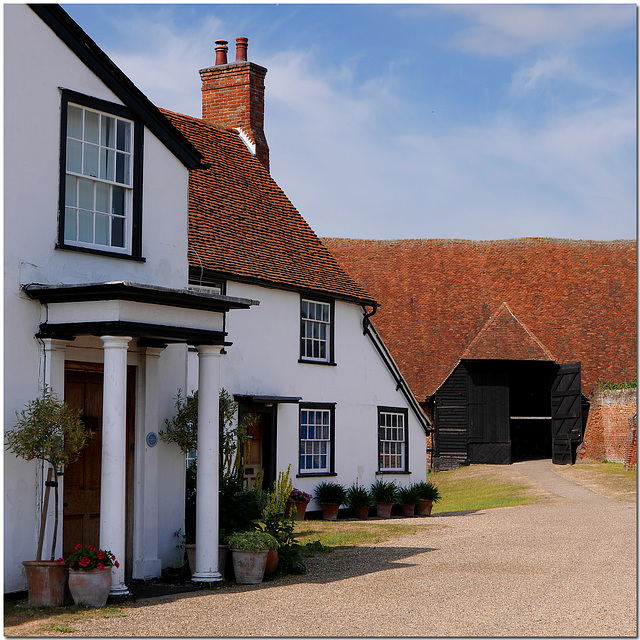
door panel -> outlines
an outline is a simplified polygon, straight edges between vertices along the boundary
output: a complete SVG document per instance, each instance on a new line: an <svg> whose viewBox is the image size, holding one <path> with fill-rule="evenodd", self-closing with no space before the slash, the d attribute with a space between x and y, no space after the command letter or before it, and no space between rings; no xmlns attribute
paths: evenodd
<svg viewBox="0 0 640 640"><path fill-rule="evenodd" d="M93 434L77 461L68 466L65 471L64 482L63 533L63 553L66 557L77 543L99 546L99 518L100 508L102 401L103 376L101 372L93 371L75 371L67 370L65 374L65 400L71 407L82 410L81 417L85 425Z"/></svg>
<svg viewBox="0 0 640 640"><path fill-rule="evenodd" d="M552 460L554 464L571 464L573 460L572 452L575 447L582 439L582 413L581 390L581 362L558 365L558 370L551 389L552 411Z"/></svg>
<svg viewBox="0 0 640 640"><path fill-rule="evenodd" d="M247 431L247 440L244 445L243 456L245 465L244 480L245 486L250 489L254 486L256 478L262 469L263 447L263 432L264 418L263 414L257 413L249 413L244 415L253 419Z"/></svg>

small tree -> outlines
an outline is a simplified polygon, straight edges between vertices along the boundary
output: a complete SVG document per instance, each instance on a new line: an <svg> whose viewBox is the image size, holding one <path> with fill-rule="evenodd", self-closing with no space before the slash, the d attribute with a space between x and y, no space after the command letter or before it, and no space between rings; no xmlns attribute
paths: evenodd
<svg viewBox="0 0 640 640"><path fill-rule="evenodd" d="M50 560L54 561L59 520L58 515L58 476L64 472L64 467L77 460L88 439L92 434L85 429L78 410L71 409L64 401L60 401L48 386L45 386L42 396L29 402L21 412L16 412L17 422L15 428L5 434L5 443L8 450L27 461L38 459L48 462L52 466L55 503L55 518Z"/></svg>

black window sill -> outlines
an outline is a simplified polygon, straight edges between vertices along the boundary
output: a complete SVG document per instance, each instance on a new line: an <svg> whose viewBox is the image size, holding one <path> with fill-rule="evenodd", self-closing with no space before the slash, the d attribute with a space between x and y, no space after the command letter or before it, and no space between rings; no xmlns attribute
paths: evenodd
<svg viewBox="0 0 640 640"><path fill-rule="evenodd" d="M377 471L375 475L411 475L411 471L388 471L384 470L386 471Z"/></svg>
<svg viewBox="0 0 640 640"><path fill-rule="evenodd" d="M323 477L336 477L338 474L334 472L325 473L324 472L320 473L298 473L295 478Z"/></svg>
<svg viewBox="0 0 640 640"><path fill-rule="evenodd" d="M96 249L56 243L55 248L61 250L92 254L114 258L129 260L143 263L146 262L146 258L139 256Z"/></svg>
<svg viewBox="0 0 640 640"><path fill-rule="evenodd" d="M337 363L333 362L317 361L313 360L309 360L300 358L297 363L306 364L318 365L327 366L337 366Z"/></svg>

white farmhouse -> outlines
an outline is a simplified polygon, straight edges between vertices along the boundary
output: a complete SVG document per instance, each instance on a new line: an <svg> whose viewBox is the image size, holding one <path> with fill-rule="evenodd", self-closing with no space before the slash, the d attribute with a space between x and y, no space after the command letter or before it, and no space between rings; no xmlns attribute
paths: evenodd
<svg viewBox="0 0 640 640"><path fill-rule="evenodd" d="M246 60L246 39L238 39L238 61L229 64L221 42L216 66L203 70L204 120L157 110L58 5L6 5L5 10L5 226L5 430L13 427L16 412L48 386L82 412L94 436L79 461L66 470L61 488L59 556L81 542L112 550L121 561L114 573L112 595L126 595L131 580L152 578L180 560L173 532L184 525L185 460L176 446L157 441L157 433L172 412L176 391L199 389L198 524L196 581L220 580L217 566L218 390L224 386L239 404L240 416L251 412L260 416L247 466L247 483L263 468L267 482L291 464L295 487L311 492L321 479L369 484L382 473L402 484L426 479L426 419L370 321L377 303L348 277L270 177L262 123L264 69ZM35 559L45 468L5 453L5 593L26 589L22 561ZM216 105L216 91L232 77L241 95L235 118ZM54 519L51 507L46 529L49 540Z"/></svg>

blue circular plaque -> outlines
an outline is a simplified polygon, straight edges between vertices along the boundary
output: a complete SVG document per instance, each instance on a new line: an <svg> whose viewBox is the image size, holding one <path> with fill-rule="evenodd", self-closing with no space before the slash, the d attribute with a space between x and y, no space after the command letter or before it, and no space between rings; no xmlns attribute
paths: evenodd
<svg viewBox="0 0 640 640"><path fill-rule="evenodd" d="M153 447L157 444L158 438L157 434L154 432L149 432L146 437L146 442L149 447Z"/></svg>

